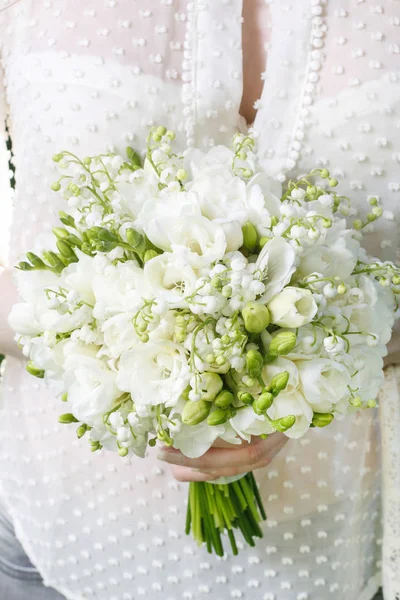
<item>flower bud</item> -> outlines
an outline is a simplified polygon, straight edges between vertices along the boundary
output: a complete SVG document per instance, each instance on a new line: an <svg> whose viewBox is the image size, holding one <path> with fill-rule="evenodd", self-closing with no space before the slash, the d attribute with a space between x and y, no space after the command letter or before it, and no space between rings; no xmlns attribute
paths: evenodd
<svg viewBox="0 0 400 600"><path fill-rule="evenodd" d="M91 452L95 452L101 449L102 447L101 443L98 441L91 441Z"/></svg>
<svg viewBox="0 0 400 600"><path fill-rule="evenodd" d="M272 404L274 398L272 394L268 392L263 392L255 402L254 401L253 408L254 412L259 415L265 414L265 412L269 409Z"/></svg>
<svg viewBox="0 0 400 600"><path fill-rule="evenodd" d="M126 153L129 160L132 164L138 167L140 167L142 163L140 155L131 147L128 146L126 149Z"/></svg>
<svg viewBox="0 0 400 600"><path fill-rule="evenodd" d="M146 250L144 254L143 262L146 263L159 255L155 250L151 249L147 250Z"/></svg>
<svg viewBox="0 0 400 600"><path fill-rule="evenodd" d="M26 366L26 370L32 375L43 380L45 372L44 370L37 367L36 367L32 361L30 361Z"/></svg>
<svg viewBox="0 0 400 600"><path fill-rule="evenodd" d="M330 424L334 418L334 415L330 413L314 413L312 421L312 425L315 427L324 427Z"/></svg>
<svg viewBox="0 0 400 600"><path fill-rule="evenodd" d="M77 420L72 413L66 413L59 416L58 421L59 423L66 424L76 423L78 422L78 418Z"/></svg>
<svg viewBox="0 0 400 600"><path fill-rule="evenodd" d="M254 226L249 221L243 225L242 229L243 237L243 246L251 252L253 252L257 245L258 237L257 232Z"/></svg>
<svg viewBox="0 0 400 600"><path fill-rule="evenodd" d="M121 447L118 449L118 453L120 457L125 457L127 456L129 452L127 448L123 447Z"/></svg>
<svg viewBox="0 0 400 600"><path fill-rule="evenodd" d="M270 315L267 307L259 303L253 302L249 302L245 307L242 312L243 317L246 330L250 333L254 333L256 334L260 333L267 328L270 322Z"/></svg>
<svg viewBox="0 0 400 600"><path fill-rule="evenodd" d="M246 357L246 365L248 374L253 378L257 378L260 376L264 361L263 357L259 351L255 350L248 350Z"/></svg>
<svg viewBox="0 0 400 600"><path fill-rule="evenodd" d="M45 263L43 262L41 258L40 258L35 254L31 252L27 252L27 257L30 262L34 267L39 268L45 268Z"/></svg>
<svg viewBox="0 0 400 600"><path fill-rule="evenodd" d="M254 401L254 398L250 393L246 392L240 392L239 391L238 396L239 401L246 405L252 405Z"/></svg>
<svg viewBox="0 0 400 600"><path fill-rule="evenodd" d="M283 356L288 354L295 348L297 341L296 335L294 332L286 331L282 331L275 336L271 342L268 351L268 353L272 355Z"/></svg>
<svg viewBox="0 0 400 600"><path fill-rule="evenodd" d="M220 376L217 373L203 372L200 377L199 392L201 396L201 400L212 402L223 388L223 382Z"/></svg>
<svg viewBox="0 0 400 600"><path fill-rule="evenodd" d="M285 389L288 383L289 377L289 372L287 371L282 371L284 372L279 373L272 378L269 388L270 388L272 394L275 396Z"/></svg>
<svg viewBox="0 0 400 600"><path fill-rule="evenodd" d="M72 259L76 258L75 252L73 251L71 247L65 240L59 239L58 239L56 243L58 249L60 253L63 257L68 259Z"/></svg>
<svg viewBox="0 0 400 600"><path fill-rule="evenodd" d="M262 249L268 241L270 241L271 238L264 236L260 238L259 243L259 248Z"/></svg>
<svg viewBox="0 0 400 600"><path fill-rule="evenodd" d="M140 233L133 229L126 229L126 236L128 244L138 253L140 254L144 252L146 247L146 244L144 236L140 234Z"/></svg>
<svg viewBox="0 0 400 600"><path fill-rule="evenodd" d="M82 425L78 427L76 432L77 434L78 439L80 439L84 436L87 431L87 427L86 424L82 424Z"/></svg>
<svg viewBox="0 0 400 600"><path fill-rule="evenodd" d="M215 426L220 425L226 423L229 417L229 411L218 408L218 409L210 413L207 419L207 424L210 426Z"/></svg>
<svg viewBox="0 0 400 600"><path fill-rule="evenodd" d="M202 400L195 402L189 401L185 404L182 415L182 420L184 424L192 426L196 425L202 422L207 418L210 413L211 408L211 404L209 402Z"/></svg>
<svg viewBox="0 0 400 600"><path fill-rule="evenodd" d="M54 234L58 239L66 239L68 238L70 234L65 228L55 227L52 230Z"/></svg>
<svg viewBox="0 0 400 600"><path fill-rule="evenodd" d="M64 393L63 393L61 397L61 401L66 402L67 402L68 398L68 393L66 392Z"/></svg>
<svg viewBox="0 0 400 600"><path fill-rule="evenodd" d="M214 401L214 403L218 408L225 409L232 405L234 397L232 392L231 392L227 390L222 390L216 397Z"/></svg>
<svg viewBox="0 0 400 600"><path fill-rule="evenodd" d="M276 430L282 432L284 432L291 428L295 423L297 418L293 415L288 415L286 416L276 420L271 421L271 423Z"/></svg>

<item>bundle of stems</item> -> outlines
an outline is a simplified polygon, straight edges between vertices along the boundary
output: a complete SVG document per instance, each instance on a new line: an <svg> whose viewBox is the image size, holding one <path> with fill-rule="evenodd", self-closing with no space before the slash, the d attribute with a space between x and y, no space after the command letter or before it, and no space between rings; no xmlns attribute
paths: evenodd
<svg viewBox="0 0 400 600"><path fill-rule="evenodd" d="M234 556L238 554L238 549L235 537L234 530L240 530L246 542L251 546L255 546L254 538L262 538L263 534L259 523L267 518L253 473L249 472L242 479L226 484L218 484L199 482L190 482L186 522L186 534L192 532L192 536L200 546L205 543L210 554L214 552L219 556L224 556L224 551L221 535L225 532L228 536Z"/></svg>

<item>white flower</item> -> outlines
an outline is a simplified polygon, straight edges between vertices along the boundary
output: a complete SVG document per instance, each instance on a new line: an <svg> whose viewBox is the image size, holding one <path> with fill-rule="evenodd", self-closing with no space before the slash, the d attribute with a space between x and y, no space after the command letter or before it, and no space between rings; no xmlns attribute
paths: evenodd
<svg viewBox="0 0 400 600"><path fill-rule="evenodd" d="M331 412L334 408L336 404L348 399L350 395L349 388L352 383L349 373L345 366L338 362L330 359L320 359L316 358L312 360L297 361L297 366L300 377L301 387L304 396L315 412Z"/></svg>
<svg viewBox="0 0 400 600"><path fill-rule="evenodd" d="M166 189L159 193L155 196L148 199L143 206L139 214L135 226L143 229L147 236L152 240L154 244L160 248L168 248L169 244L168 232L174 224L177 219L181 218L202 216L198 196L194 192L176 191L170 191Z"/></svg>
<svg viewBox="0 0 400 600"><path fill-rule="evenodd" d="M210 449L214 442L225 430L224 425L210 427L206 420L201 423L193 426L183 424L181 430L175 433L174 434L174 448L178 449L186 456L193 459L201 456Z"/></svg>
<svg viewBox="0 0 400 600"><path fill-rule="evenodd" d="M309 290L305 289L287 286L268 303L268 307L271 318L271 322L281 327L296 328L300 327L312 321L318 310L317 305L314 300L313 295Z"/></svg>
<svg viewBox="0 0 400 600"><path fill-rule="evenodd" d="M197 277L196 273L183 257L174 253L167 253L167 252L152 259L145 264L144 273L147 284L151 289L153 294L162 301L164 301L170 306L176 308L182 308L187 306L186 298L191 295L196 291Z"/></svg>
<svg viewBox="0 0 400 600"><path fill-rule="evenodd" d="M307 402L301 392L295 391L290 393L282 392L276 397L267 412L268 416L274 420L291 415L295 415L296 419L294 425L285 432L285 435L290 438L296 439L302 437L309 428L313 417L313 410Z"/></svg>
<svg viewBox="0 0 400 600"><path fill-rule="evenodd" d="M116 384L116 373L109 369L105 362L96 357L97 347L91 351L87 346L72 344L64 349L65 359L64 363L65 373L64 377L65 387L68 393L68 403L75 417L86 424L91 425L101 422L103 413L110 409L119 394Z"/></svg>
<svg viewBox="0 0 400 600"><path fill-rule="evenodd" d="M190 373L184 349L180 346L168 340L157 342L149 342L124 353L121 358L117 378L117 385L121 391L130 392L133 400L137 405L148 406L154 406L160 404L164 404L168 407L174 406L189 383Z"/></svg>
<svg viewBox="0 0 400 600"><path fill-rule="evenodd" d="M97 320L104 320L117 314L125 312L133 312L140 307L147 290L143 270L133 261L127 261L123 263L119 262L115 265L110 265L106 267L104 271L95 276L93 282L93 289L95 300L93 315Z"/></svg>
<svg viewBox="0 0 400 600"><path fill-rule="evenodd" d="M273 432L274 430L268 420L265 416L256 414L251 406L238 412L229 422L235 433L241 438L249 442L251 441L251 436L258 436L262 434L268 434ZM220 436L227 441L226 435Z"/></svg>
<svg viewBox="0 0 400 600"><path fill-rule="evenodd" d="M338 354L342 352L345 348L345 343L343 339L343 338L335 336L329 336L324 338L324 346L326 351L331 354Z"/></svg>
<svg viewBox="0 0 400 600"><path fill-rule="evenodd" d="M132 321L136 313L128 312L122 312L111 317L102 324L101 329L104 335L104 345L100 352L100 356L104 355L113 358L118 358L125 352L131 349L139 343L137 334Z"/></svg>
<svg viewBox="0 0 400 600"><path fill-rule="evenodd" d="M265 291L259 301L266 304L268 302L290 282L291 277L295 270L295 253L290 245L286 241L281 238L274 238L265 244L256 262L257 269L266 274Z"/></svg>

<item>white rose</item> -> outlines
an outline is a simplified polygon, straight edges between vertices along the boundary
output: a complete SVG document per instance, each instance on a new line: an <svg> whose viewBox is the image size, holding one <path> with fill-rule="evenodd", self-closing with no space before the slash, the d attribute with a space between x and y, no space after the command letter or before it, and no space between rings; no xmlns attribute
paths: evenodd
<svg viewBox="0 0 400 600"><path fill-rule="evenodd" d="M313 295L309 290L289 286L285 288L268 303L268 307L271 318L271 322L281 327L296 328L300 327L312 321L318 310L318 307L314 300Z"/></svg>
<svg viewBox="0 0 400 600"><path fill-rule="evenodd" d="M77 419L91 425L101 422L103 413L109 411L119 394L116 384L116 373L110 370L106 363L95 356L86 354L80 347L78 352L71 350L71 354L66 349L66 356L64 364L65 370L65 387L68 393L68 403L72 412Z"/></svg>
<svg viewBox="0 0 400 600"><path fill-rule="evenodd" d="M316 359L312 360L301 360L296 363L300 377L301 387L304 396L315 412L329 412L333 410L336 404L340 403L348 399L350 395L348 386L352 386L352 381L348 371L344 365L336 361L329 359Z"/></svg>
<svg viewBox="0 0 400 600"><path fill-rule="evenodd" d="M296 256L294 250L286 241L281 238L274 238L266 243L258 257L256 265L259 270L266 274L265 291L259 301L266 304L268 302L290 282L291 277L295 270L295 264Z"/></svg>
<svg viewBox="0 0 400 600"><path fill-rule="evenodd" d="M295 415L296 419L294 425L285 432L285 435L290 438L296 439L302 437L309 428L313 417L313 411L299 390L291 393L281 392L274 400L267 412L268 416L274 420L291 415Z"/></svg>
<svg viewBox="0 0 400 600"><path fill-rule="evenodd" d="M187 306L186 298L195 292L198 277L192 267L186 262L184 258L174 253L165 253L152 259L145 264L144 273L147 284L152 291L153 295L165 302L171 307L178 308L183 308Z"/></svg>
<svg viewBox="0 0 400 600"><path fill-rule="evenodd" d="M166 189L158 193L157 197L152 197L147 200L143 206L138 216L135 226L141 228L153 243L160 248L168 248L170 243L168 233L173 226L176 220L182 217L192 217L201 216L201 211L198 197L196 193L181 191L171 191Z"/></svg>
<svg viewBox="0 0 400 600"><path fill-rule="evenodd" d="M167 340L157 342L148 342L123 354L120 361L117 379L117 385L121 391L130 392L133 400L137 405L146 406L164 404L168 407L174 406L187 386L191 376L185 352L182 347Z"/></svg>

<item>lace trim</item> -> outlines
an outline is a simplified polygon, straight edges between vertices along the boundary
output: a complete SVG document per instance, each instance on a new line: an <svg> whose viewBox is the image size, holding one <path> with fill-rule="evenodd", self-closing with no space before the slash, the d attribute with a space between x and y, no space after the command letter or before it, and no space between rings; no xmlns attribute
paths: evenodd
<svg viewBox="0 0 400 600"><path fill-rule="evenodd" d="M400 366L391 366L386 371L385 383L380 394L380 415L382 442L383 509L383 526L384 530L383 545L383 583L385 600L400 600Z"/></svg>

